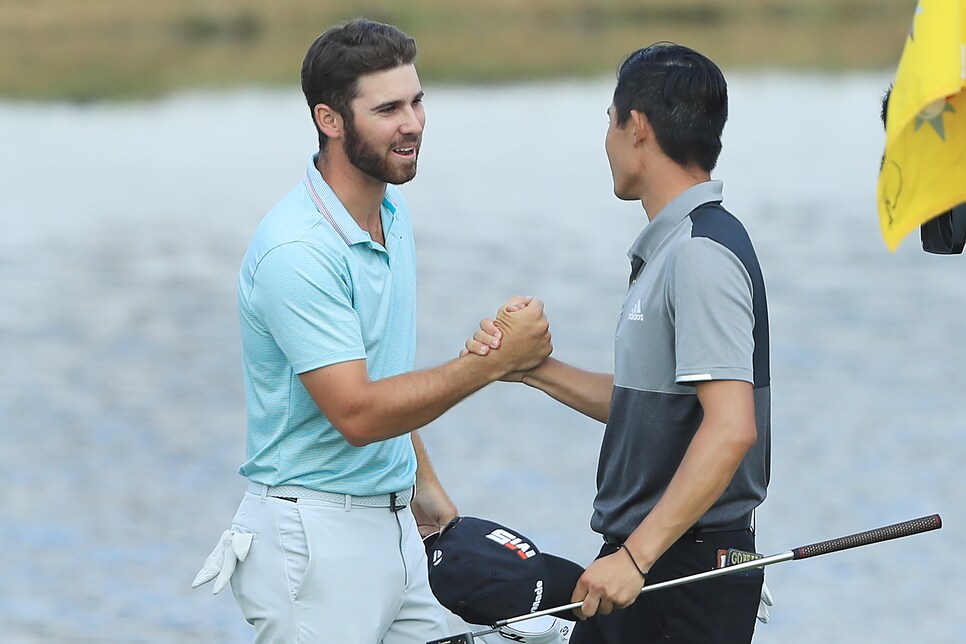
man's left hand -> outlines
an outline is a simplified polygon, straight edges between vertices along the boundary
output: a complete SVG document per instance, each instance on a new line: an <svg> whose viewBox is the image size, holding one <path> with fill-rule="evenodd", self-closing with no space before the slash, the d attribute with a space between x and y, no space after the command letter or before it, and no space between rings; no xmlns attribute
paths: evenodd
<svg viewBox="0 0 966 644"><path fill-rule="evenodd" d="M421 537L425 537L439 531L458 515L458 509L440 485L423 485L417 484L411 507L417 522L419 532Z"/></svg>
<svg viewBox="0 0 966 644"><path fill-rule="evenodd" d="M632 604L637 598L644 584L641 575L626 553L619 551L594 561L585 571L578 581L571 599L572 602L583 601L583 605L573 611L580 620L598 614L607 615L617 608L624 608Z"/></svg>

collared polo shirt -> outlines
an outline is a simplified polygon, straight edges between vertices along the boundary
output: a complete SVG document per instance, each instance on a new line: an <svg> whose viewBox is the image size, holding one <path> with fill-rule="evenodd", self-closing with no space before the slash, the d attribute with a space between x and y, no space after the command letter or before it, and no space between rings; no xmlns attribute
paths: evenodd
<svg viewBox="0 0 966 644"><path fill-rule="evenodd" d="M770 474L770 390L768 320L764 284L754 248L742 224L722 207L722 182L710 181L693 186L674 199L646 226L629 251L632 264L641 268L630 284L616 330L614 390L600 455L592 528L606 536L624 541L655 506L678 468L703 418L694 383L712 380L743 380L753 384L758 438L722 496L695 525L703 528L730 524L749 513L764 499Z"/></svg>
<svg viewBox="0 0 966 644"><path fill-rule="evenodd" d="M365 359L370 379L377 380L410 371L414 366L416 332L415 249L408 209L397 187L389 186L380 210L386 246L376 243L356 223L316 169L314 156L308 164L306 177L265 216L255 232L239 271L238 298L241 322L244 378L248 416L247 457L239 472L253 481L269 485L296 485L323 491L356 495L375 495L404 490L415 484L416 458L409 434L360 447L351 446L320 410L299 379L299 374L341 362Z"/></svg>

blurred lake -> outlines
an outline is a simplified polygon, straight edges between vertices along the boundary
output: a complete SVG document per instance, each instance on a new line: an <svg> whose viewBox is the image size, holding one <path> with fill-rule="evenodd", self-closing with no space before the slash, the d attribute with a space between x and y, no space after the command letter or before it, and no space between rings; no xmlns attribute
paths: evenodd
<svg viewBox="0 0 966 644"><path fill-rule="evenodd" d="M236 269L259 218L302 176L316 139L301 93L290 90L182 94L154 102L85 104L0 103L0 257L2 365L0 369L0 543L0 640L7 642L245 642L252 638L230 594L190 589L190 582L232 516L245 484L236 471L243 457L245 422L235 295ZM966 579L958 571L966 482L955 472L966 460L966 421L962 410L966 257L927 256L913 234L891 255L879 236L874 189L883 144L878 101L892 73L817 75L730 73L731 115L716 176L725 180L725 205L746 223L757 247L769 291L773 348L773 475L769 497L758 513L758 550L768 554L937 512L946 521L944 530L767 569L776 604L771 623L759 626L756 642L956 642L963 638ZM595 370L611 369L613 335L628 272L627 249L646 220L639 205L614 199L603 145L612 80L481 87L427 87L428 122L418 178L406 187L419 246L420 367L454 358L476 323L517 292L545 299L557 357ZM463 513L499 520L529 535L541 549L588 564L600 543L589 527L601 426L520 385L499 383L471 398L422 431L440 476Z"/></svg>

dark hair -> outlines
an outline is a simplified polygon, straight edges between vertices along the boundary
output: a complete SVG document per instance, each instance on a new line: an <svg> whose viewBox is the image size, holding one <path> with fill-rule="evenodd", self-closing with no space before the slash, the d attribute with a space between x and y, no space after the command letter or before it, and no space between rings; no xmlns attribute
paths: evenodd
<svg viewBox="0 0 966 644"><path fill-rule="evenodd" d="M721 71L716 64L701 54L685 46L667 42L660 42L629 54L619 66L618 78L613 100L618 125L623 127L633 110L643 113L648 118L658 143L665 154L679 165L686 166L694 164L709 172L714 168L721 150L721 136L728 113L727 84Z"/></svg>
<svg viewBox="0 0 966 644"><path fill-rule="evenodd" d="M307 52L302 65L301 78L302 89L314 120L314 107L319 104L326 104L347 119L352 119L351 102L357 95L358 79L364 75L413 63L416 55L416 41L394 26L360 18L329 28L313 42ZM328 138L319 130L319 149L324 151Z"/></svg>

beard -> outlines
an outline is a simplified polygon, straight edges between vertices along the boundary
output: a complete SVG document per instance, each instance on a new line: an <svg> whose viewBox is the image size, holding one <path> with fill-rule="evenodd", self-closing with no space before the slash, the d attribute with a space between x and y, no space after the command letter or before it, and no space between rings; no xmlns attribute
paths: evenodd
<svg viewBox="0 0 966 644"><path fill-rule="evenodd" d="M388 154L382 154L359 134L353 123L353 116L345 117L344 147L348 160L359 170L380 181L396 185L405 183L413 179L416 174L419 137L415 136L405 139L391 147L415 147L414 156L410 162L401 164L393 164Z"/></svg>

